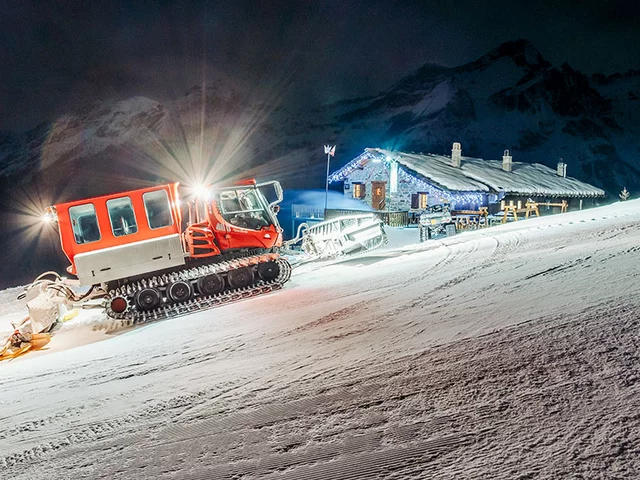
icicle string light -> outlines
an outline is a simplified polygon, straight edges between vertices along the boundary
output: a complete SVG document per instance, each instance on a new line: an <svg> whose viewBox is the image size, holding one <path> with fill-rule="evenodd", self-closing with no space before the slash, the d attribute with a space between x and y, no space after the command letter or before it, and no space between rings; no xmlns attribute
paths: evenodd
<svg viewBox="0 0 640 480"><path fill-rule="evenodd" d="M368 160L372 160L375 156L369 152L365 152L360 155L352 160L343 167L335 172L329 176L329 182L331 183L337 181L343 181L354 171L362 167L366 164Z"/></svg>
<svg viewBox="0 0 640 480"><path fill-rule="evenodd" d="M419 188L418 192L425 192L430 196L442 199L450 204L451 208L455 209L462 206L469 207L474 206L479 207L487 203L485 194L468 192L460 193L443 190L407 172L402 165L398 165L398 177L399 183L404 182L411 182ZM330 175L329 182L344 181L352 173L356 170L362 168L370 161L377 160L382 162L385 169L390 170L393 159L387 158L386 155L376 154L366 151L352 160L343 167Z"/></svg>

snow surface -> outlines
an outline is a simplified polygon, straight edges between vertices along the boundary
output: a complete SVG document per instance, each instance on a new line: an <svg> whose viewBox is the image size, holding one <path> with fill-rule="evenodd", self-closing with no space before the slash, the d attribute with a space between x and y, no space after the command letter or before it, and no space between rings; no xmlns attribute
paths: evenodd
<svg viewBox="0 0 640 480"><path fill-rule="evenodd" d="M0 366L0 477L13 479L50 478L382 479L429 478L638 478L640 471L640 354L638 343L640 201L630 201L596 209L532 219L416 245L417 230L390 230L390 248L346 261L299 267L285 288L267 296L107 335L89 328L102 325L99 316L65 324L51 342L51 351L37 352ZM84 330L104 340L64 349L54 346L71 336L76 345ZM0 310L5 317L17 307L14 303Z"/></svg>
<svg viewBox="0 0 640 480"><path fill-rule="evenodd" d="M451 166L451 159L442 155L426 154L409 154L401 152L394 152L376 148L366 150L378 153L390 158L394 158L401 164L441 186L450 190L486 192L490 190L533 195L572 196L605 196L603 190L571 177L561 177L557 175L556 171L541 164L532 164L520 162L512 162L512 172L505 172L502 168L502 161L466 157L462 157L461 168Z"/></svg>

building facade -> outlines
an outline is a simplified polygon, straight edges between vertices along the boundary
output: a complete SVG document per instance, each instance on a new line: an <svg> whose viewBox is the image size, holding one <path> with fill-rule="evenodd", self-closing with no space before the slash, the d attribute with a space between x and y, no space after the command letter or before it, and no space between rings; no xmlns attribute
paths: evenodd
<svg viewBox="0 0 640 480"><path fill-rule="evenodd" d="M442 204L448 205L452 210L476 210L480 207L488 207L492 213L501 209L506 205L524 204L528 200L544 203L558 203L564 201L573 209L596 205L605 195L604 191L566 175L566 164L560 162L556 171L540 164L532 164L513 161L509 151L504 152L502 161L463 157L460 143L454 143L451 156L397 152L376 148L367 148L364 152L330 175L329 182L343 182L344 195L358 199L375 209L399 211L423 210L430 206Z"/></svg>

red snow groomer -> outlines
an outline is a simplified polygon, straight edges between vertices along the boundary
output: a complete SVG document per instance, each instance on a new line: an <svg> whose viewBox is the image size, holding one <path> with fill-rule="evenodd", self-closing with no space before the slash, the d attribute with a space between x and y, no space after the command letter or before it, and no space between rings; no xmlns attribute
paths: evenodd
<svg viewBox="0 0 640 480"><path fill-rule="evenodd" d="M54 274L54 279L39 278L30 288L38 288L40 293L64 298L66 304L74 304L98 297L104 297L104 307L109 316L130 323L178 315L279 289L291 276L291 265L276 252L282 243L282 232L276 216L282 196L281 185L276 181L258 184L253 180L246 180L229 186L201 189L188 200L188 218L184 227L177 183L162 185L59 204L47 208L47 216L58 224L62 248L71 264L66 270L77 277L79 285L91 287L83 296L70 288L69 282Z"/></svg>

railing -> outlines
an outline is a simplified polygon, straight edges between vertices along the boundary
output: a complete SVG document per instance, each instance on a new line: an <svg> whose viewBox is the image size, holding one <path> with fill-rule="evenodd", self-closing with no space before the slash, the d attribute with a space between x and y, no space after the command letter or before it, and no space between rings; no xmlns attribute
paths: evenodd
<svg viewBox="0 0 640 480"><path fill-rule="evenodd" d="M312 219L323 219L323 208L310 205L300 204L291 204L291 214L293 218Z"/></svg>
<svg viewBox="0 0 640 480"><path fill-rule="evenodd" d="M328 220L343 216L363 214L372 214L379 218L385 224L394 227L406 227L409 223L409 216L408 211L376 211L358 210L336 209L326 209L324 219Z"/></svg>
<svg viewBox="0 0 640 480"><path fill-rule="evenodd" d="M409 220L408 211L397 211L393 212L389 211L375 212L378 217L387 225L394 227L404 227L409 224Z"/></svg>

